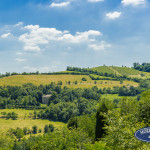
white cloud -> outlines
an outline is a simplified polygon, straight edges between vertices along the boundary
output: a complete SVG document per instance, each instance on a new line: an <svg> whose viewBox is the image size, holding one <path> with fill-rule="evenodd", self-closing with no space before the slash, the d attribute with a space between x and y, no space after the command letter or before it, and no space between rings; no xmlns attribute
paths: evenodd
<svg viewBox="0 0 150 150"><path fill-rule="evenodd" d="M101 41L100 44L90 44L89 47L90 48L94 49L92 50L99 51L107 49L105 48L110 48L111 46L111 45L106 43L105 41Z"/></svg>
<svg viewBox="0 0 150 150"><path fill-rule="evenodd" d="M16 27L23 25L23 22L18 22L18 23L13 26Z"/></svg>
<svg viewBox="0 0 150 150"><path fill-rule="evenodd" d="M53 2L50 6L51 7L65 7L71 4L70 3L68 0L68 2L56 3Z"/></svg>
<svg viewBox="0 0 150 150"><path fill-rule="evenodd" d="M1 38L6 38L10 36L12 34L10 33L5 33L7 34L3 34L2 33Z"/></svg>
<svg viewBox="0 0 150 150"><path fill-rule="evenodd" d="M103 2L105 0L88 0L88 2Z"/></svg>
<svg viewBox="0 0 150 150"><path fill-rule="evenodd" d="M141 5L145 3L145 0L122 0L121 4L122 3L124 6L133 5L131 6L136 6Z"/></svg>
<svg viewBox="0 0 150 150"><path fill-rule="evenodd" d="M75 33L77 34L73 35L68 31L61 31L54 28L41 28L40 26L36 25L29 25L24 27L27 31L26 33L22 34L19 38L20 41L24 43L24 50L27 51L32 51L37 52L41 51L41 48L39 48L43 45L47 45L55 42L61 43L60 42L69 44L75 44L73 43L79 44L85 42L89 42L87 43L94 42L95 42L97 37L102 36L102 33L98 31L94 30L91 30L83 32L77 32Z"/></svg>
<svg viewBox="0 0 150 150"><path fill-rule="evenodd" d="M27 59L18 58L14 59L18 62L25 62L26 60Z"/></svg>
<svg viewBox="0 0 150 150"><path fill-rule="evenodd" d="M116 12L108 13L107 12L106 17L108 17L110 19L116 19L120 17L122 13L123 12L114 11Z"/></svg>

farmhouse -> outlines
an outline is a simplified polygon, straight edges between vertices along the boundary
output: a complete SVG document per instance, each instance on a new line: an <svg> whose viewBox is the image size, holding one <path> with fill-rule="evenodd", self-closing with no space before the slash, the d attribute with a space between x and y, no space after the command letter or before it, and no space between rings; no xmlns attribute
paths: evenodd
<svg viewBox="0 0 150 150"><path fill-rule="evenodd" d="M44 104L48 104L48 101L51 96L52 95L43 95L42 98L42 103Z"/></svg>

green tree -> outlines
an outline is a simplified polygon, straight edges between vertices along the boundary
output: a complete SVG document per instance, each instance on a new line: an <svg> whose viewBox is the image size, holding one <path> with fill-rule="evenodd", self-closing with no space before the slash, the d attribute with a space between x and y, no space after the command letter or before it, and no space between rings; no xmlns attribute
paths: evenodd
<svg viewBox="0 0 150 150"><path fill-rule="evenodd" d="M38 127L35 125L32 127L32 132L33 134L37 134Z"/></svg>
<svg viewBox="0 0 150 150"><path fill-rule="evenodd" d="M45 125L44 129L44 133L48 133L49 127L48 125Z"/></svg>

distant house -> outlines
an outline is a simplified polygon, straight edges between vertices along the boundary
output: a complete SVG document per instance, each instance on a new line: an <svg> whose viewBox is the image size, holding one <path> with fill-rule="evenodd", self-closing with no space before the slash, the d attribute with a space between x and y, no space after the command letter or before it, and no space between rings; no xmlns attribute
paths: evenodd
<svg viewBox="0 0 150 150"><path fill-rule="evenodd" d="M43 95L42 98L42 103L44 104L48 104L48 101L51 96L52 95Z"/></svg>

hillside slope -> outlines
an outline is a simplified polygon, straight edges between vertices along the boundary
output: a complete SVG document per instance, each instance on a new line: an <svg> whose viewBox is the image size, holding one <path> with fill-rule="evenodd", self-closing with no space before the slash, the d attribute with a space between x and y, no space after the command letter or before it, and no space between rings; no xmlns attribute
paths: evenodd
<svg viewBox="0 0 150 150"><path fill-rule="evenodd" d="M150 75L150 73L148 73L136 70L132 68L126 67L122 67L108 66L101 66L92 68L91 69L99 72L106 73L106 72L110 74L111 73L119 75L125 75L130 76L133 77L131 76L137 77L141 77L139 78L143 77L140 75L142 74L147 77L149 77Z"/></svg>

